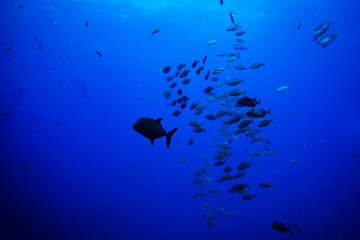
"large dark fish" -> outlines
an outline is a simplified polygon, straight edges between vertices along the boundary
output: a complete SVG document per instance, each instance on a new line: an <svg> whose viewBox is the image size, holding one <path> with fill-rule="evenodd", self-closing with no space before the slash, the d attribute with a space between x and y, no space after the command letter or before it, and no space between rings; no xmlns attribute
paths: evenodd
<svg viewBox="0 0 360 240"><path fill-rule="evenodd" d="M235 21L234 23L234 19L231 11L230 14L230 18L233 24L236 26Z"/></svg>
<svg viewBox="0 0 360 240"><path fill-rule="evenodd" d="M154 140L164 136L166 136L166 143L168 148L169 148L172 135L176 132L177 128L175 128L169 132L167 134L166 132L162 126L161 123L162 118L157 119L155 120L151 118L141 118L134 124L133 125L133 129L140 134L149 139L150 139L152 145L154 145Z"/></svg>

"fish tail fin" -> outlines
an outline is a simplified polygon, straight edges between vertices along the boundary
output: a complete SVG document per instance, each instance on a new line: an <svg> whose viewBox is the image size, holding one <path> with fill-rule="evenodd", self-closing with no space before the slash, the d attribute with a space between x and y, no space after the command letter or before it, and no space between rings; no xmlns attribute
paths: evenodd
<svg viewBox="0 0 360 240"><path fill-rule="evenodd" d="M292 235L293 235L292 232L291 228L292 226L291 224L288 229L289 234Z"/></svg>
<svg viewBox="0 0 360 240"><path fill-rule="evenodd" d="M261 99L259 99L260 100L256 103L260 106Z"/></svg>
<svg viewBox="0 0 360 240"><path fill-rule="evenodd" d="M265 66L265 63L264 62L260 65Z"/></svg>
<svg viewBox="0 0 360 240"><path fill-rule="evenodd" d="M174 128L174 129L167 133L166 136L166 143L168 148L169 148L171 140L172 135L177 131L177 128Z"/></svg>
<svg viewBox="0 0 360 240"><path fill-rule="evenodd" d="M269 108L270 109L266 112L270 115L271 115L271 108Z"/></svg>

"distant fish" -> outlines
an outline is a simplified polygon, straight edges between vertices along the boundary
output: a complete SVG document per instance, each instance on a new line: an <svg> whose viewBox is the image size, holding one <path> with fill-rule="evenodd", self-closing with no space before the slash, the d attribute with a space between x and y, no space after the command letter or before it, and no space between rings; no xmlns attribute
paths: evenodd
<svg viewBox="0 0 360 240"><path fill-rule="evenodd" d="M223 0L220 0L220 5L223 5Z"/></svg>
<svg viewBox="0 0 360 240"><path fill-rule="evenodd" d="M88 21L86 21L85 26L86 27L88 27Z"/></svg>
<svg viewBox="0 0 360 240"><path fill-rule="evenodd" d="M289 87L287 86L284 86L280 87L275 91L279 92L283 92L287 91Z"/></svg>
<svg viewBox="0 0 360 240"><path fill-rule="evenodd" d="M231 11L230 14L230 18L233 24L236 26L235 21L234 23L234 19Z"/></svg>
<svg viewBox="0 0 360 240"><path fill-rule="evenodd" d="M207 59L207 54L203 59L203 66L205 64Z"/></svg>
<svg viewBox="0 0 360 240"><path fill-rule="evenodd" d="M160 31L160 29L154 29L152 33L152 36Z"/></svg>
<svg viewBox="0 0 360 240"><path fill-rule="evenodd" d="M164 129L161 124L161 122L163 118L155 119L157 120L150 118L141 118L134 124L133 125L133 129L140 134L149 139L150 139L152 145L154 145L154 140L164 136L166 136L166 142L168 149L170 145L171 138L176 131L178 129L176 128L167 133Z"/></svg>
<svg viewBox="0 0 360 240"><path fill-rule="evenodd" d="M38 48L41 52L43 49L40 43L38 44Z"/></svg>
<svg viewBox="0 0 360 240"><path fill-rule="evenodd" d="M98 51L95 52L99 55L98 56L102 57L102 54Z"/></svg>
<svg viewBox="0 0 360 240"><path fill-rule="evenodd" d="M299 31L301 29L302 25L302 24L301 22L298 26L297 30Z"/></svg>

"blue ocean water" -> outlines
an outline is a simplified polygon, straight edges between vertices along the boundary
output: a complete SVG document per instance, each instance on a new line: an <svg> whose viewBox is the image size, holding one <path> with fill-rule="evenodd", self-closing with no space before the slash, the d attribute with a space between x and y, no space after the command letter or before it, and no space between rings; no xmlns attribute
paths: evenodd
<svg viewBox="0 0 360 240"><path fill-rule="evenodd" d="M272 239L360 239L360 139L359 82L360 2L355 0L273 1L260 0L248 1L225 0L222 6L219 1L165 0L79 0L75 1L35 0L1 0L0 43L1 64L0 81L0 239ZM210 121L204 117L223 109L221 95L236 88L246 91L246 96L261 98L261 106L255 108L271 109L271 115L263 118L274 120L258 134L271 141L271 146L262 142L249 143L252 138L234 134L237 124L229 126L225 139L218 130L226 117ZM164 137L155 140L155 145L133 130L133 124L141 117L164 118L161 122L166 131L178 128L168 149ZM229 12L245 32L243 45L247 47L234 62L226 62L227 57L216 57L215 52L237 53L232 44L238 37L225 29L232 25ZM328 34L339 34L325 49L313 41L314 28L320 24L332 21ZM243 178L219 183L225 165L233 166L232 175L238 172L237 167L242 161L250 161L252 165ZM165 77L174 75L178 63L186 63L185 69L190 69L191 83L184 85L179 77L173 79L179 84L171 90ZM218 145L229 143L231 155L221 167L214 166ZM178 97L176 91L179 87L190 99L178 117L172 115L180 106L167 106ZM227 192L235 183L249 184L248 192L256 197L251 200L242 200L243 194ZM230 68L218 75L224 85L216 88L217 82L204 79L206 72L224 66ZM195 174L201 167L213 182L194 185ZM287 227L292 226L292 235L275 231L270 225L280 221ZM266 63L258 69L236 70L234 65L241 64L248 66L254 62ZM190 65L196 59L201 67L204 56L208 56L202 72L198 76ZM199 103L207 107L199 116L189 109L191 103ZM216 102L208 102L204 89L208 86L214 87ZM191 121L199 121L207 132L197 133L187 124ZM244 83L229 87L223 80L244 77ZM262 181L276 185L266 190L258 186ZM270 156L262 149L270 146L277 155ZM206 193L205 188L216 188L221 194ZM162 94L166 89L173 92L167 101ZM169 75L161 72L166 65L172 66ZM256 119L249 127L256 130L260 120ZM294 223L302 229L304 237L293 228ZM261 151L261 157L252 158L251 153ZM290 87L284 92L275 91L282 86ZM193 198L196 192L202 192L206 196ZM221 40L213 45L206 44L211 40ZM194 139L193 146L187 145L190 137Z"/></svg>

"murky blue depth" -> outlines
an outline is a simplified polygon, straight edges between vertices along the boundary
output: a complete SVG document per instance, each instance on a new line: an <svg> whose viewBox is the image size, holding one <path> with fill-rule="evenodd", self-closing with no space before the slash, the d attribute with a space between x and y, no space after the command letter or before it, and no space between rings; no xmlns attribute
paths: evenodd
<svg viewBox="0 0 360 240"><path fill-rule="evenodd" d="M259 0L249 1L224 0L222 6L218 0L133 0L129 1L117 0L0 0L0 239L8 240L119 239L175 239L269 239L350 240L360 239L360 126L359 62L360 50L360 3L354 0L274 1ZM156 129L163 135L177 128L167 149L165 136L151 141L134 130L132 125L142 117L162 119Z"/></svg>

